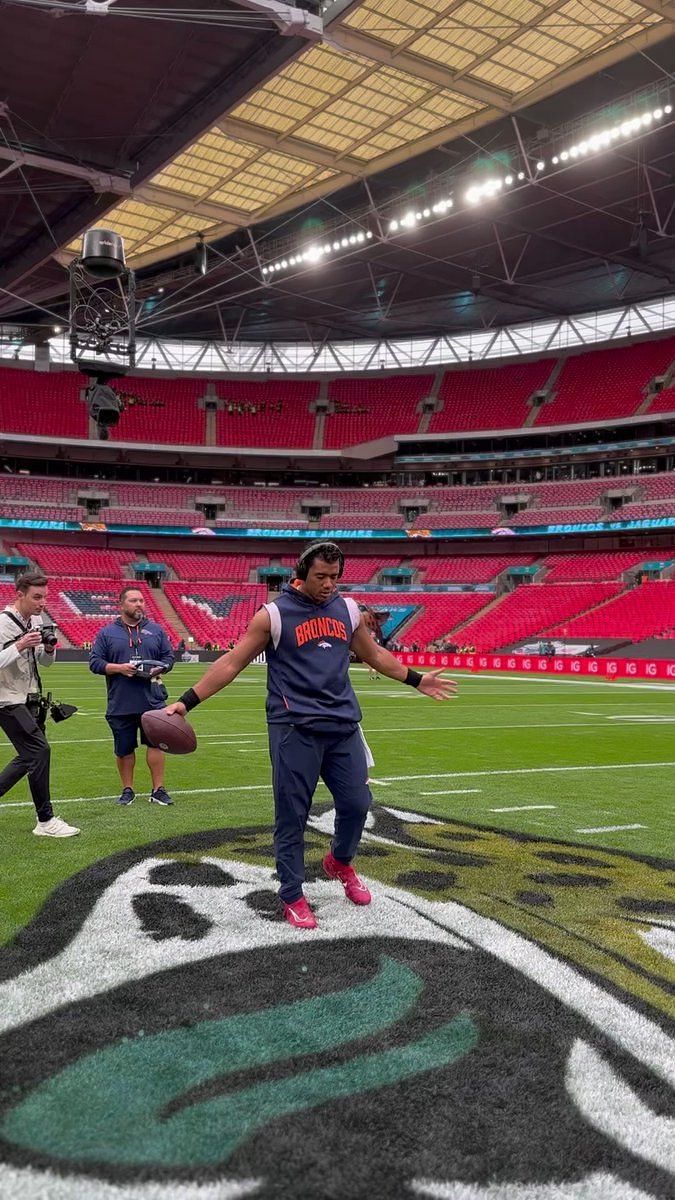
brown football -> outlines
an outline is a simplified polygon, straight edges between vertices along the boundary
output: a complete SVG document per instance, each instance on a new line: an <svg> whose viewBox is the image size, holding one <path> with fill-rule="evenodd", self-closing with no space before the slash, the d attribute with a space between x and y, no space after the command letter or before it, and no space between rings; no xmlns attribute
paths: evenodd
<svg viewBox="0 0 675 1200"><path fill-rule="evenodd" d="M152 747L157 748L169 754L188 754L194 752L197 746L197 739L193 728L180 714L169 714L163 709L155 709L143 713L141 717L141 723L144 733Z"/></svg>

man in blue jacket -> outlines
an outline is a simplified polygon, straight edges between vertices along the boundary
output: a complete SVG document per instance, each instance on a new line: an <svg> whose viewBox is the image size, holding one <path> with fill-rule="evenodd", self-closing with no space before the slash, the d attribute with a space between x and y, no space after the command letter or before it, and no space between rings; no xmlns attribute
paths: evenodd
<svg viewBox="0 0 675 1200"><path fill-rule="evenodd" d="M133 784L137 738L147 747L146 756L152 782L150 802L165 806L174 803L164 787L165 754L158 749L150 747L141 727L141 715L148 710L165 707L166 692L159 680L160 675L171 670L174 664L174 654L166 634L158 623L145 618L145 601L142 591L134 585L126 585L119 594L120 617L100 630L90 654L89 664L91 672L106 676L107 698L106 718L113 733L115 754L122 785L122 792L117 802L122 805L130 805L135 797ZM148 669L146 664L149 659L159 664Z"/></svg>

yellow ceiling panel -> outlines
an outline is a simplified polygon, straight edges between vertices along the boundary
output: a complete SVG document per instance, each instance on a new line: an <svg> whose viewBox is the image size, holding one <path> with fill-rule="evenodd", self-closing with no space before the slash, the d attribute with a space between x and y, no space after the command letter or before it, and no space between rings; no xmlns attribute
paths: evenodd
<svg viewBox="0 0 675 1200"><path fill-rule="evenodd" d="M443 116L447 122L452 122L477 110L481 107L476 103L463 98L457 99L453 93L443 91L427 98L424 103L425 109Z"/></svg>
<svg viewBox="0 0 675 1200"><path fill-rule="evenodd" d="M538 30L529 30L519 35L514 41L514 45L527 53L534 54L548 65L549 69L555 65L563 63L576 56L578 51L576 45L563 43L545 35Z"/></svg>
<svg viewBox="0 0 675 1200"><path fill-rule="evenodd" d="M493 86L515 93L526 90L532 86L533 80L531 76L526 76L490 61L472 68L471 74L473 78L481 79Z"/></svg>
<svg viewBox="0 0 675 1200"><path fill-rule="evenodd" d="M350 153L354 140L313 122L309 122L303 129L303 136L307 141L338 152L342 154Z"/></svg>
<svg viewBox="0 0 675 1200"><path fill-rule="evenodd" d="M432 5L419 3L414 0L380 0L379 4L377 0L368 0L360 8L368 8L374 11L379 15L405 24L412 28L418 28L437 19L439 12L447 7L447 0L445 4L440 0L436 7Z"/></svg>
<svg viewBox="0 0 675 1200"><path fill-rule="evenodd" d="M533 0L500 0L498 11L504 19L510 19L519 24L534 22L550 6L546 3Z"/></svg>
<svg viewBox="0 0 675 1200"><path fill-rule="evenodd" d="M118 203L106 221L125 237L130 256L154 251L157 258L171 243L186 242L198 232L214 229L213 218L183 209L217 203L235 212L218 227L225 227L241 213L241 224L301 202L305 191L323 183L330 192L331 181L343 172L342 157L362 164L365 173L375 170L382 155L413 156L416 144L435 144L443 134L452 137L456 123L489 108L490 101L463 95L463 87L487 84L517 98L573 63L592 62L595 51L624 40L662 20L658 13L644 8L635 0L563 0L556 6L547 0L364 0L336 26L336 42L313 43L225 115L240 123L241 139L230 136L214 125L148 182L175 194L179 209L129 198ZM339 30L352 31L349 49L339 47ZM444 87L439 68L448 71L448 85ZM325 164L328 156L335 157L335 170ZM275 140L283 140L283 148L276 150Z"/></svg>
<svg viewBox="0 0 675 1200"><path fill-rule="evenodd" d="M266 110L250 103L238 106L237 115L238 120L263 127L268 130L281 135L288 133L294 127L295 123L292 119L270 110Z"/></svg>
<svg viewBox="0 0 675 1200"><path fill-rule="evenodd" d="M381 40L392 46L402 45L411 35L411 27L389 19L385 21L382 16L371 10L358 8L350 17L347 23L353 28L364 34Z"/></svg>
<svg viewBox="0 0 675 1200"><path fill-rule="evenodd" d="M450 67L455 70L460 70L465 66L474 62L477 56L491 51L497 44L494 38L489 37L469 31L464 32L459 28L452 40L443 40L433 33L414 40L409 48L412 53Z"/></svg>

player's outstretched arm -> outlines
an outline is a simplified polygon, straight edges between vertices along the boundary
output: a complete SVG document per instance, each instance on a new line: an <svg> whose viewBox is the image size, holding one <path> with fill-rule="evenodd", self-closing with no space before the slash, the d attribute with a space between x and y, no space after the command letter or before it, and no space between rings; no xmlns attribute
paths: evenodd
<svg viewBox="0 0 675 1200"><path fill-rule="evenodd" d="M378 673L403 683L411 683L416 689L429 697L439 701L454 698L457 692L457 682L441 677L443 673L440 669L423 674L411 671L383 647L379 646L370 636L369 632L362 619L352 638L352 648L361 660L375 669Z"/></svg>
<svg viewBox="0 0 675 1200"><path fill-rule="evenodd" d="M264 607L256 613L240 641L230 650L217 659L208 669L199 681L178 701L168 706L166 710L168 714L177 713L183 715L198 703L208 698L229 685L247 665L266 648L270 635L270 618ZM184 698L192 692L196 700L192 703L185 703Z"/></svg>

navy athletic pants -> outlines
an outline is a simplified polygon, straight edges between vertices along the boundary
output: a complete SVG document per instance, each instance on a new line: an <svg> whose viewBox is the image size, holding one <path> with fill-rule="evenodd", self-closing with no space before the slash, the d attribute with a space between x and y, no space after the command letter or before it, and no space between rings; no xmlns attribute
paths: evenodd
<svg viewBox="0 0 675 1200"><path fill-rule="evenodd" d="M321 777L333 796L336 814L332 852L339 861L349 863L356 853L372 798L367 782L367 768L364 745L357 726L341 732L316 732L305 726L270 724L269 740L275 807L274 846L277 871L281 884L279 894L284 903L292 903L301 896L305 878L304 863L304 834L315 789Z"/></svg>

